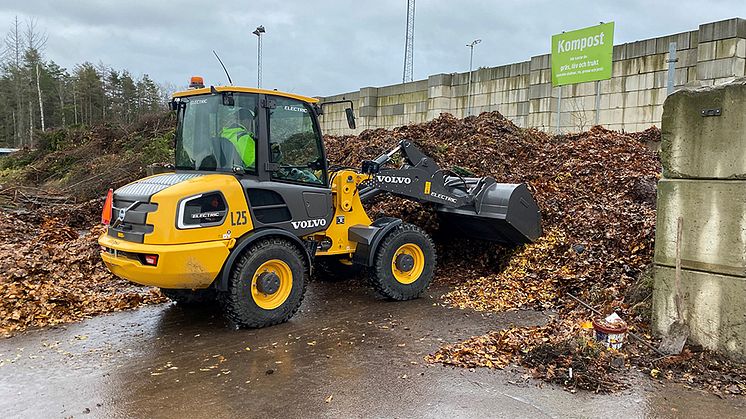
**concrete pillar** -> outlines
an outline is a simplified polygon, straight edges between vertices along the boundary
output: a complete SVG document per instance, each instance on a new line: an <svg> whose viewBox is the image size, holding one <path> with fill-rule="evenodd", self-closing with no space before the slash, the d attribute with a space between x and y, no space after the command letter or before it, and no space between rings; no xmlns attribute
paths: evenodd
<svg viewBox="0 0 746 419"><path fill-rule="evenodd" d="M658 195L655 250L655 287L653 305L653 327L664 334L676 317L674 277L676 262L676 241L677 219L683 219L682 238L680 244L682 273L680 293L683 297L683 312L690 329L690 341L738 359L746 359L746 272L746 118L742 112L746 107L746 78L717 86L677 91L665 101L663 115L661 155L664 178L658 183Z"/></svg>

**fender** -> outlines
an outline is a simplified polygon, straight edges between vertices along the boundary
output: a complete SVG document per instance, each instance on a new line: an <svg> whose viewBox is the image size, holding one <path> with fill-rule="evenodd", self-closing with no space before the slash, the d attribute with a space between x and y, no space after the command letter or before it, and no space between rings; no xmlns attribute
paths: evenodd
<svg viewBox="0 0 746 419"><path fill-rule="evenodd" d="M354 226L349 229L349 236L350 240L358 243L353 258L354 263L369 267L373 265L376 252L380 243L387 234L393 229L402 223L401 219L390 217L381 217L375 221L369 226Z"/></svg>
<svg viewBox="0 0 746 419"><path fill-rule="evenodd" d="M236 260L246 248L257 240L270 236L279 236L287 239L297 245L304 255L306 264L310 275L312 268L312 257L307 246L296 236L284 230L277 228L264 228L266 229L254 230L246 234L240 238L224 264L216 282L215 287L218 291L227 291L230 277L231 269Z"/></svg>

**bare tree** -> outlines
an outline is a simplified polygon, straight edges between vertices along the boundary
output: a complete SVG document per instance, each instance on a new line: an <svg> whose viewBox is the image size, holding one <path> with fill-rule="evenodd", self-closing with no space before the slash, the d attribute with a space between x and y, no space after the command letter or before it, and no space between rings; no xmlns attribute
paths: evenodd
<svg viewBox="0 0 746 419"><path fill-rule="evenodd" d="M12 81L12 90L15 97L15 106L14 115L17 111L17 120L14 118L15 125L14 134L16 146L23 146L22 127L24 126L22 107L22 100L23 82L21 78L21 60L24 45L20 22L17 15L4 39L4 51L5 65Z"/></svg>

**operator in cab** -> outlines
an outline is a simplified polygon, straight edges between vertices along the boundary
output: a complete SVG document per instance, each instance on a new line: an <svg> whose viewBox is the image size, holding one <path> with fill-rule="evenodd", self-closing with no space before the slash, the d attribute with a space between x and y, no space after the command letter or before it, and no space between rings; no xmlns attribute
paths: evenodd
<svg viewBox="0 0 746 419"><path fill-rule="evenodd" d="M229 141L233 146L238 156L242 162L245 168L253 168L255 165L255 159L254 120L255 114L249 109L236 107L227 114L220 135L223 138Z"/></svg>

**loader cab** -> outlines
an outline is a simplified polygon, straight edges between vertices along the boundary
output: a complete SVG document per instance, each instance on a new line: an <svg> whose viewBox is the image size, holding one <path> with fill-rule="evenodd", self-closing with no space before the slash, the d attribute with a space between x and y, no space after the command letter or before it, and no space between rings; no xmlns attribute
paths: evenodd
<svg viewBox="0 0 746 419"><path fill-rule="evenodd" d="M217 172L233 173L242 177L255 177L259 180L275 180L281 182L304 184L320 187L329 187L326 160L316 109L313 105L314 99L258 89L240 88L213 88L180 92L175 95L172 108L177 111L177 123L175 153L175 168L180 171Z"/></svg>
<svg viewBox="0 0 746 419"><path fill-rule="evenodd" d="M318 118L317 99L269 90L227 86L193 89L175 94L171 106L177 113L177 123L175 153L175 167L177 172L200 173L222 173L233 176L240 182L246 196L252 223L255 228L274 227L290 231L299 237L322 230L333 218L332 192L329 186L329 176Z"/></svg>

